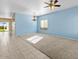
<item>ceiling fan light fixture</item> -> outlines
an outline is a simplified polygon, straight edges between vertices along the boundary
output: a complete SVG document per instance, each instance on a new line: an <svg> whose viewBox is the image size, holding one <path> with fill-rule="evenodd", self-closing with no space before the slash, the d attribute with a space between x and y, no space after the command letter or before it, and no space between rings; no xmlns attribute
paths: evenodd
<svg viewBox="0 0 79 59"><path fill-rule="evenodd" d="M35 16L32 16L32 20L35 21Z"/></svg>
<svg viewBox="0 0 79 59"><path fill-rule="evenodd" d="M37 17L35 12L33 12L32 19L32 21L36 21Z"/></svg>
<svg viewBox="0 0 79 59"><path fill-rule="evenodd" d="M55 8L55 6L49 6L50 11L51 10L54 10Z"/></svg>
<svg viewBox="0 0 79 59"><path fill-rule="evenodd" d="M32 16L32 20L35 21L36 21L37 17L36 16Z"/></svg>

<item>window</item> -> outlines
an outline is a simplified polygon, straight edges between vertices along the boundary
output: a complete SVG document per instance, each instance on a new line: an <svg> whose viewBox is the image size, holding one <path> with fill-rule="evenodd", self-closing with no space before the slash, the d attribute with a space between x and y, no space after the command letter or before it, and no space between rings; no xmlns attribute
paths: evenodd
<svg viewBox="0 0 79 59"><path fill-rule="evenodd" d="M7 22L0 22L0 32L10 31L9 30L9 23Z"/></svg>
<svg viewBox="0 0 79 59"><path fill-rule="evenodd" d="M48 20L41 20L40 24L40 28L46 30L48 29Z"/></svg>

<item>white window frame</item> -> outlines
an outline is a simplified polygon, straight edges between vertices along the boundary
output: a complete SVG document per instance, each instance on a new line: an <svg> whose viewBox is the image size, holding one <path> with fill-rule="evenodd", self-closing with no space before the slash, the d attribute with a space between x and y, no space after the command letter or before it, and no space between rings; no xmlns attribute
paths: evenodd
<svg viewBox="0 0 79 59"><path fill-rule="evenodd" d="M48 28L48 20L41 20L40 23L40 29L45 30L49 29Z"/></svg>

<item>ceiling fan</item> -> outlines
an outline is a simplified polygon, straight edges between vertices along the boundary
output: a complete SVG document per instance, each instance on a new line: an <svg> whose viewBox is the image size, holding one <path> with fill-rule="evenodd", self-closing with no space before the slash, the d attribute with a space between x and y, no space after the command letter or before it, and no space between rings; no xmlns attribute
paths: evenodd
<svg viewBox="0 0 79 59"><path fill-rule="evenodd" d="M54 7L58 7L62 6L57 4L58 0L50 0L50 2L43 2L48 5L43 8L48 8L46 7L50 8L51 11Z"/></svg>

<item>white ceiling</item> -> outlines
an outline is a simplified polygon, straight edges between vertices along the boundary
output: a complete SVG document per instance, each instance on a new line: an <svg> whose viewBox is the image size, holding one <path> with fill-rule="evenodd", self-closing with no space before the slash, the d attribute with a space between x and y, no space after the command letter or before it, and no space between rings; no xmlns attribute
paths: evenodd
<svg viewBox="0 0 79 59"><path fill-rule="evenodd" d="M37 16L40 15L46 14L50 12L53 12L65 9L70 8L76 6L77 6L78 3L77 2L79 1L75 0L58 0L59 2L57 3L62 5L61 6L60 8L56 8L52 11L51 11L47 8L43 8L47 5L43 3L45 2L49 2L49 0L0 0L0 17L10 17L12 12L21 13L25 14L29 14L33 15L34 12Z"/></svg>

